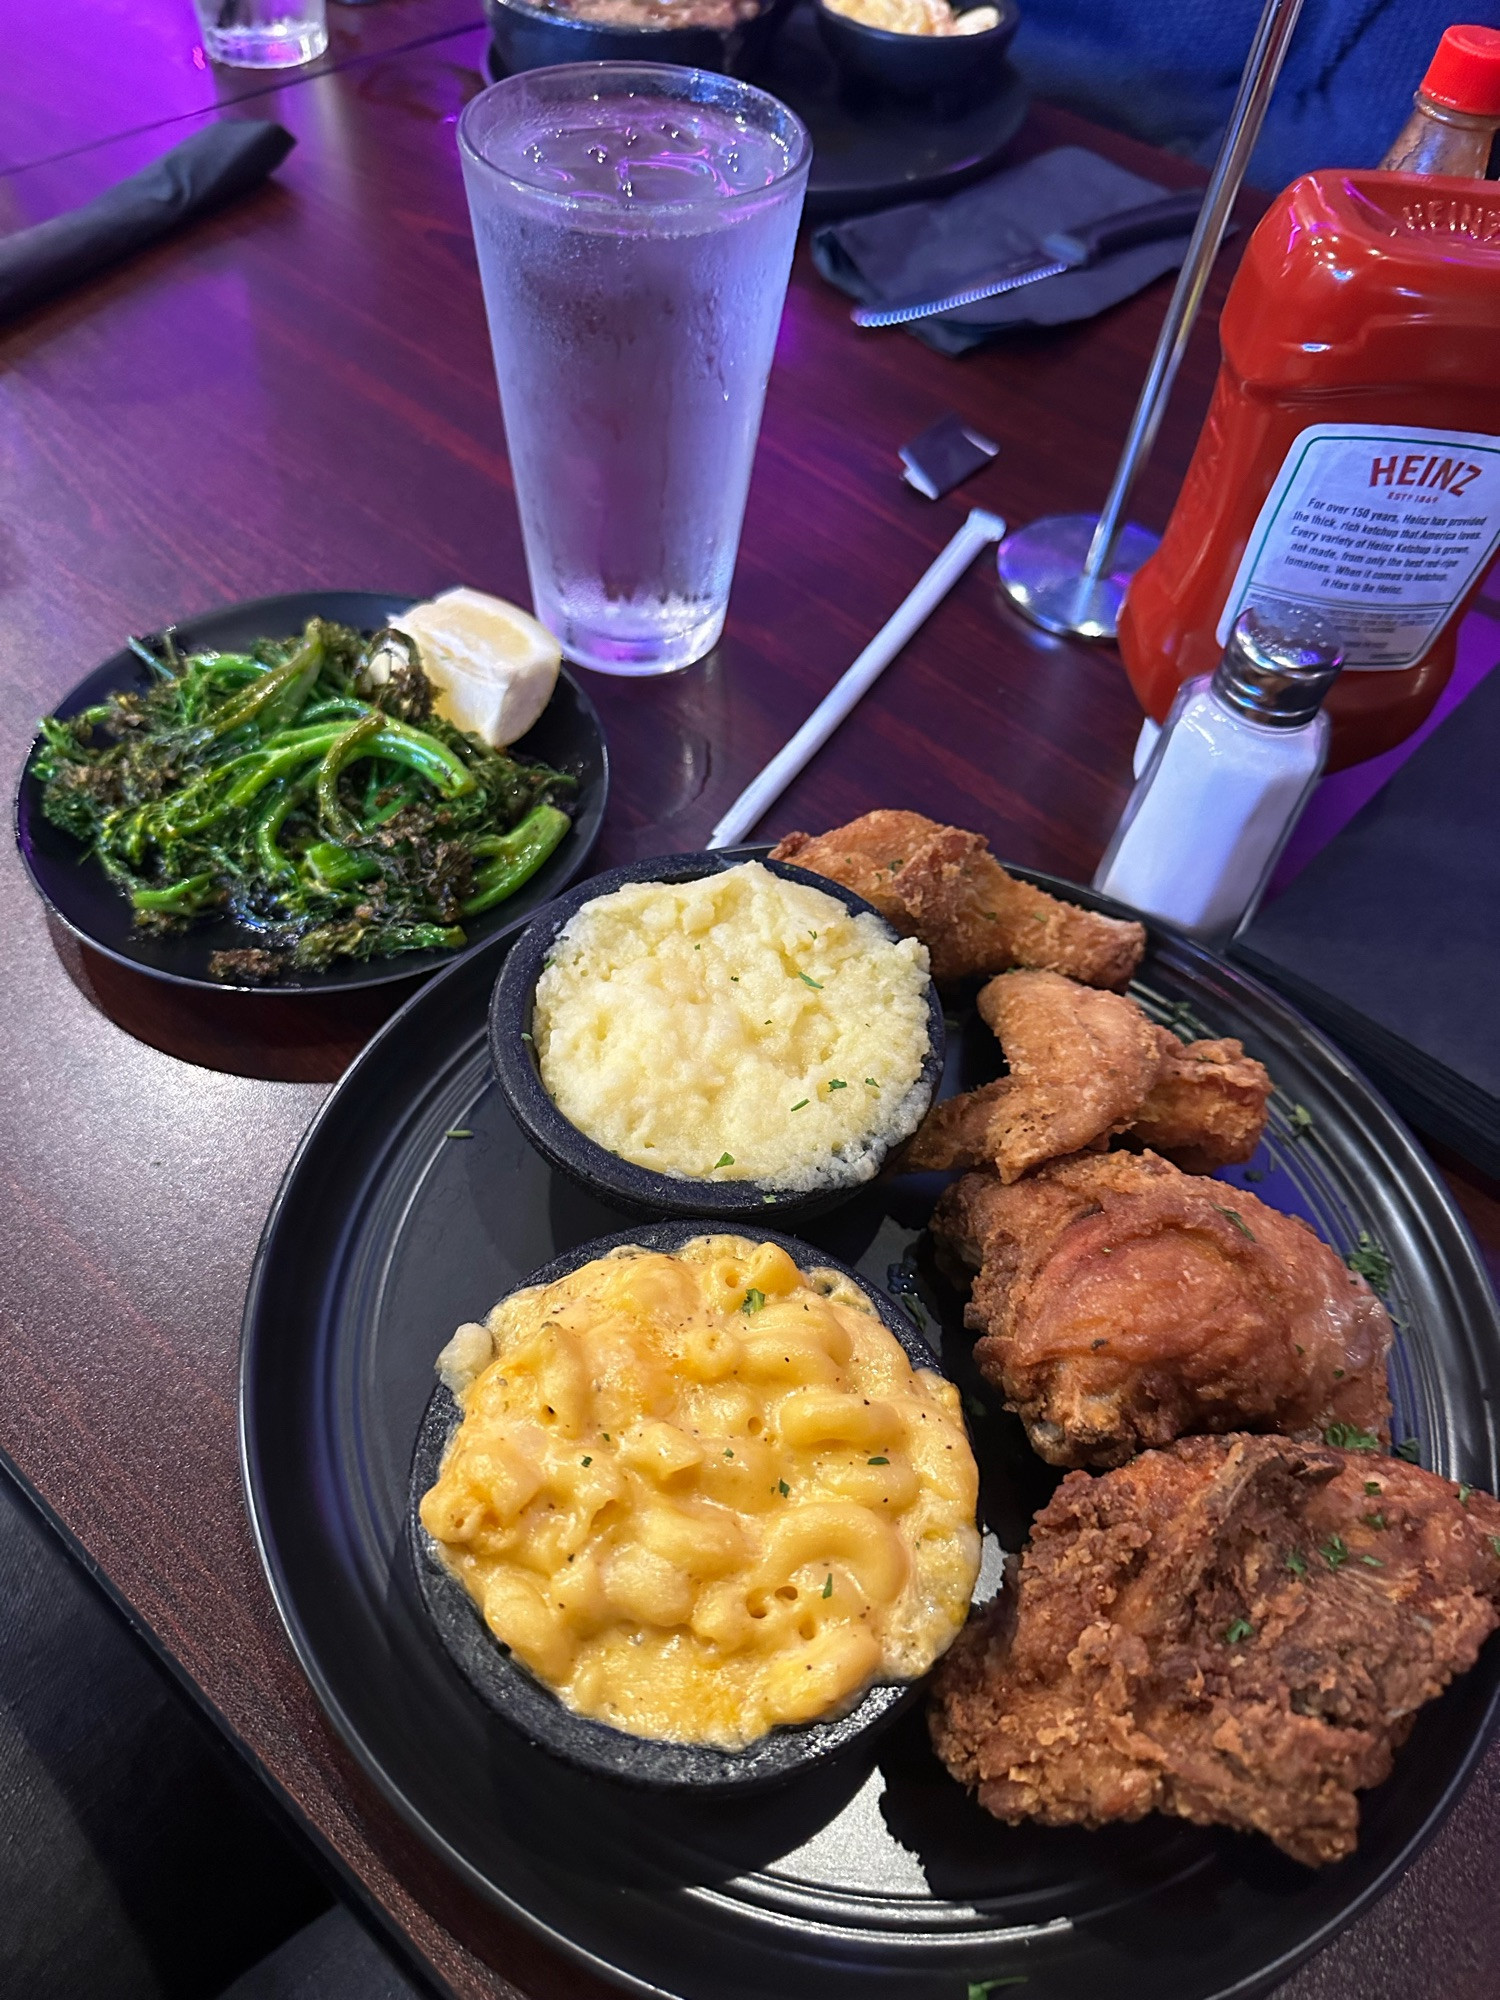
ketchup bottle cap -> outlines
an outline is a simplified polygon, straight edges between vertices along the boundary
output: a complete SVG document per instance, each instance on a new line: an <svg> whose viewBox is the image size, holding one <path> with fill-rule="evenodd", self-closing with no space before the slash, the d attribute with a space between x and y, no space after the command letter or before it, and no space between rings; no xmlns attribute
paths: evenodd
<svg viewBox="0 0 1500 2000"><path fill-rule="evenodd" d="M1445 31L1420 87L1422 95L1448 108L1481 116L1500 116L1500 30L1479 25L1453 25Z"/></svg>

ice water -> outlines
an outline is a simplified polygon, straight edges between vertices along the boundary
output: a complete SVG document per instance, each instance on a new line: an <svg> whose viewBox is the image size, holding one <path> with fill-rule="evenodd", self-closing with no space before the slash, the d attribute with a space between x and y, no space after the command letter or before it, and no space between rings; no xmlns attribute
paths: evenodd
<svg viewBox="0 0 1500 2000"><path fill-rule="evenodd" d="M723 78L697 77L730 100L709 104L604 88L580 102L536 105L483 137L483 163L464 157L514 482L536 612L576 662L619 674L666 672L700 658L717 640L724 616L806 173L806 138L782 107L780 131L738 108L733 99L762 97Z"/></svg>
<svg viewBox="0 0 1500 2000"><path fill-rule="evenodd" d="M195 0L206 53L213 61L238 67L279 68L296 66L322 55L327 47L326 0Z"/></svg>

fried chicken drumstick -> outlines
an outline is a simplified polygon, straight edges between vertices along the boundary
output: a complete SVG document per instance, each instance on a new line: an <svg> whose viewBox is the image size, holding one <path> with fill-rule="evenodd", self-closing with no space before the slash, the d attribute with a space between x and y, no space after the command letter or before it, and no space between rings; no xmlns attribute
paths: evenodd
<svg viewBox="0 0 1500 2000"><path fill-rule="evenodd" d="M1146 943L1143 925L1105 917L1059 900L1009 874L991 855L983 837L903 811L873 811L822 836L789 833L773 851L773 856L834 880L870 901L900 933L918 936L928 948L934 980L944 983L1019 966L1051 969L1096 987L1124 987L1139 964Z"/></svg>
<svg viewBox="0 0 1500 2000"><path fill-rule="evenodd" d="M1189 1438L1099 1478L1071 1474L1038 1516L1018 1575L972 1620L938 1670L929 1721L942 1761L1001 1820L1096 1826L1156 1811L1262 1833L1309 1867L1340 1859L1356 1846L1360 1791L1383 1782L1419 1708L1469 1667L1500 1618L1500 1503L1398 1460L1265 1437Z"/></svg>
<svg viewBox="0 0 1500 2000"><path fill-rule="evenodd" d="M934 1106L903 1153L904 1171L966 1169L992 1162L1006 1183L1046 1160L1081 1151L1123 1132L1194 1172L1249 1159L1261 1140L1272 1086L1267 1070L1232 1039L1183 1044L1169 1031L1154 1025L1131 997L1092 989L1048 971L1012 971L990 981L977 996L978 1011L1000 1041L1010 1075Z"/></svg>
<svg viewBox="0 0 1500 2000"><path fill-rule="evenodd" d="M989 1174L969 1174L945 1191L933 1216L932 1230L946 1261L976 1275L965 1321L981 1333L975 1363L1023 1421L1034 1450L1055 1465L1108 1467L1187 1433L1272 1429L1315 1438L1335 1425L1383 1441L1390 1409L1385 1370L1392 1325L1378 1297L1305 1224L1217 1181L1185 1175L1154 1155L1117 1152L1056 1161L1009 1187Z"/></svg>

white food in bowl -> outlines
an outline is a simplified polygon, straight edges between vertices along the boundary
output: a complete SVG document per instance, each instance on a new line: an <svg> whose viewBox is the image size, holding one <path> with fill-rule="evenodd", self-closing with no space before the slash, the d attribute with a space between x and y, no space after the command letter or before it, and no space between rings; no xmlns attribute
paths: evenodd
<svg viewBox="0 0 1500 2000"><path fill-rule="evenodd" d="M914 1132L928 1101L921 1075L930 1040L928 954L916 939L893 939L880 919L751 862L689 882L631 884L583 905L559 933L537 985L532 1032L542 1081L561 1113L581 1132L622 1159L673 1176L756 1182L785 1193L851 1185L872 1178L887 1152Z"/></svg>

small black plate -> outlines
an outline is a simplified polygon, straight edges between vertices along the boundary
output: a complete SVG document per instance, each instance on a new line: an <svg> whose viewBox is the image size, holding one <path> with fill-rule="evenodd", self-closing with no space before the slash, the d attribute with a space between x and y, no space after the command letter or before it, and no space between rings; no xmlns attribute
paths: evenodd
<svg viewBox="0 0 1500 2000"><path fill-rule="evenodd" d="M172 936L154 936L136 931L129 903L77 840L43 816L41 785L33 773L39 737L24 764L16 800L16 838L23 862L39 895L68 930L104 955L155 978L218 992L253 991L259 995L322 993L331 989L369 989L419 980L454 961L454 951L431 950L364 962L341 961L323 971L252 988L213 978L208 967L212 952L257 944L257 936L224 917ZM585 865L599 834L607 799L608 761L602 729L591 701L565 666L551 701L536 725L514 748L519 755L543 761L578 778L573 829L522 890L466 926L470 948L496 935L564 889ZM299 633L312 615L372 631L419 600L406 594L321 591L280 595L242 603L180 623L172 629L183 650L240 648L261 637L280 638ZM123 689L143 691L150 683L150 672L133 652L122 648L74 687L52 712L65 719Z"/></svg>
<svg viewBox="0 0 1500 2000"><path fill-rule="evenodd" d="M483 1700L541 1752L550 1752L584 1771L644 1787L739 1798L747 1791L784 1783L848 1752L894 1718L918 1690L915 1681L877 1683L850 1711L827 1720L774 1729L741 1751L642 1738L573 1711L498 1644L462 1582L447 1568L420 1519L420 1501L439 1476L444 1455L462 1417L459 1403L441 1383L424 1412L411 1467L408 1522L419 1590L436 1629L454 1662ZM670 1252L703 1235L737 1234L732 1218L644 1223L576 1247L527 1277L528 1286L548 1285L623 1244ZM938 1370L939 1362L914 1322L882 1289L797 1239L757 1226L753 1239L780 1245L805 1274L832 1268L859 1284L916 1369Z"/></svg>
<svg viewBox="0 0 1500 2000"><path fill-rule="evenodd" d="M1338 1865L1310 1872L1259 1839L1158 1817L1098 1831L1000 1826L971 1802L934 1759L920 1702L868 1748L733 1808L605 1784L533 1749L496 1719L448 1658L416 1587L406 1525L409 1467L440 1350L458 1323L475 1317L561 1251L629 1224L546 1167L509 1117L488 1068L485 1007L509 939L472 951L415 995L349 1070L306 1136L268 1219L245 1308L240 1407L244 1478L261 1555L292 1644L333 1723L384 1795L471 1886L566 1952L639 1994L711 2000L965 2000L968 1983L1021 1977L1039 2000L1246 2000L1265 1993L1383 1892L1429 1837L1471 1773L1496 1715L1500 1643L1420 1717L1388 1783L1363 1797L1360 1849ZM1398 1336L1390 1367L1397 1437L1417 1436L1426 1465L1493 1490L1500 1481L1500 1353L1495 1302L1471 1241L1438 1177L1404 1127L1327 1041L1257 981L1157 929L1134 993L1158 1020L1186 1007L1205 1031L1239 1036L1277 1082L1266 1141L1249 1170L1261 1198L1307 1217L1344 1253L1366 1229L1392 1256ZM938 1180L913 1176L876 1186L800 1231L812 1245L921 1307L946 1372L987 1412L973 1421L984 1526L1012 1551L1055 1482L976 1377L959 1299L933 1277L921 1240ZM950 1022L948 1090L984 1080L998 1067L995 1045L967 1007ZM1113 908L1088 892L1027 876L1087 906Z"/></svg>
<svg viewBox="0 0 1500 2000"><path fill-rule="evenodd" d="M785 102L807 124L814 146L804 213L807 222L829 220L954 191L992 170L1024 121L1030 100L1016 70L1006 63L994 94L949 116L940 109L886 97L855 98L844 92L818 30L812 7L803 3L791 8L762 61L745 72L748 79ZM507 73L492 44L485 53L485 72L492 83Z"/></svg>

